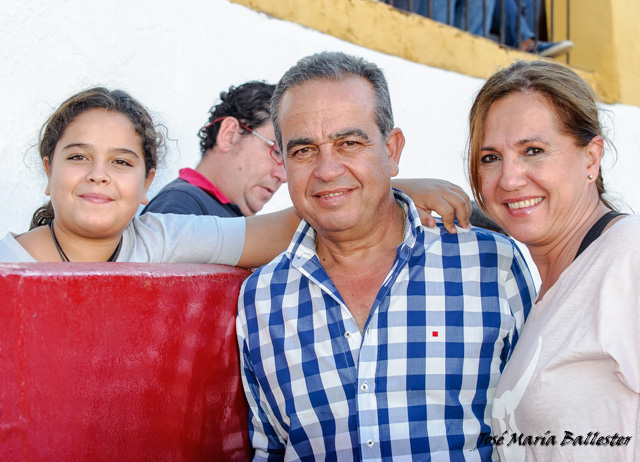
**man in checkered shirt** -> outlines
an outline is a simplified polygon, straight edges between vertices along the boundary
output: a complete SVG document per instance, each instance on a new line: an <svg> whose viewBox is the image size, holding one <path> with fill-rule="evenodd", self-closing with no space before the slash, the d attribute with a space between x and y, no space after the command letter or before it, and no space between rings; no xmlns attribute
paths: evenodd
<svg viewBox="0 0 640 462"><path fill-rule="evenodd" d="M250 435L257 460L492 460L492 447L479 438L481 433L490 434L491 405L497 381L516 342L534 296L534 286L521 254L512 241L491 231L459 229L456 234L448 234L440 223L433 230L422 226L412 200L390 186L390 178L396 175L404 141L403 133L394 126L386 79L377 65L340 53L325 52L302 59L280 79L271 103L276 139L285 160L290 195L303 219L287 251L249 277L241 290L237 323L243 383L250 408Z"/></svg>

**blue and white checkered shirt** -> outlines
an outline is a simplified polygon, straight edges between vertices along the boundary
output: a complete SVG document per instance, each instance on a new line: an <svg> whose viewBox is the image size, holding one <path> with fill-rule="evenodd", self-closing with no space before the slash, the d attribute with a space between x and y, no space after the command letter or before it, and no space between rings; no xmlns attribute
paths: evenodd
<svg viewBox="0 0 640 462"><path fill-rule="evenodd" d="M250 435L257 459L314 460L435 460L492 460L491 446L476 447L481 433L490 433L491 405L498 379L515 344L536 292L524 259L513 242L498 234L480 229L472 231L458 228L458 234L448 234L440 222L432 229L421 226L413 201L397 190L395 196L408 213L404 242L398 247L396 260L373 304L364 332L360 331L347 306L323 268L315 252L315 231L303 220L287 251L249 277L241 289L237 327L243 382L250 409Z"/></svg>

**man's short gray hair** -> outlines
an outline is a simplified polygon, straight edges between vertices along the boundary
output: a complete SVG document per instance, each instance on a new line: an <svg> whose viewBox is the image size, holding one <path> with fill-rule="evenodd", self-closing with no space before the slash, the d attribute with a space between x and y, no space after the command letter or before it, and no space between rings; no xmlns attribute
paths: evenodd
<svg viewBox="0 0 640 462"><path fill-rule="evenodd" d="M279 103L285 92L291 88L316 79L320 80L339 81L350 76L358 76L364 78L373 85L376 102L375 106L376 120L382 136L385 141L394 126L392 109L387 81L381 69L376 65L367 61L360 57L353 56L340 52L331 52L325 51L301 59L291 68L286 72L277 85L271 101L271 112L276 141L280 150L284 154L279 123Z"/></svg>

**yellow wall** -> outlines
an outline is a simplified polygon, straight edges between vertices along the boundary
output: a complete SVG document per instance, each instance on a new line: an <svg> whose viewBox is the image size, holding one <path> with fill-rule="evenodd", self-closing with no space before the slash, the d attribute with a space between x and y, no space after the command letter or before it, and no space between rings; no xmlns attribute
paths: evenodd
<svg viewBox="0 0 640 462"><path fill-rule="evenodd" d="M396 10L383 3L372 0L229 0L277 18L297 23L371 49L397 56L419 63L485 79L499 67L506 66L517 59L538 59L534 55L504 48L488 39L481 38L417 15ZM576 46L568 57L569 64L594 87L604 102L619 102L640 106L640 33L636 21L640 14L640 3L636 0L574 0L571 4L570 37ZM566 39L566 0L555 0L554 13L554 40ZM566 62L567 58L560 58L560 62Z"/></svg>
<svg viewBox="0 0 640 462"><path fill-rule="evenodd" d="M568 61L573 68L585 70L593 73L598 83L596 88L605 101L640 105L640 30L636 21L640 16L640 3L636 0L574 0L570 5L569 37L576 45L570 54ZM554 13L555 25L554 40L566 39L567 7L567 0L555 0ZM550 0L547 0L547 11L550 12Z"/></svg>

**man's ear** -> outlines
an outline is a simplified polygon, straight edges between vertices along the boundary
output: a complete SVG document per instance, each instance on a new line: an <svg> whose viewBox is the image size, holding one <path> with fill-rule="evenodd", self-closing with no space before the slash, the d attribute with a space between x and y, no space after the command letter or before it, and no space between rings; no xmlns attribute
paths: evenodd
<svg viewBox="0 0 640 462"><path fill-rule="evenodd" d="M45 193L48 197L50 194L50 186L51 166L50 161L48 157L45 157L42 159L44 168L47 176L47 185L45 191Z"/></svg>
<svg viewBox="0 0 640 462"><path fill-rule="evenodd" d="M149 172L144 182L144 188L142 197L141 202L142 205L147 205L149 202L147 195L148 190L155 176L156 171L153 167Z"/></svg>
<svg viewBox="0 0 640 462"><path fill-rule="evenodd" d="M604 151L604 139L596 134L587 146L586 149L587 159L586 157L587 165L587 173L594 176L592 178L597 178L600 172L601 161Z"/></svg>
<svg viewBox="0 0 640 462"><path fill-rule="evenodd" d="M405 138L400 128L394 128L387 137L386 145L388 154L391 177L395 177L399 172L399 163L402 151L405 143Z"/></svg>
<svg viewBox="0 0 640 462"><path fill-rule="evenodd" d="M220 151L226 153L231 151L234 145L240 139L240 125L238 120L235 117L229 116L223 119L220 123L220 126L216 140L216 145Z"/></svg>

